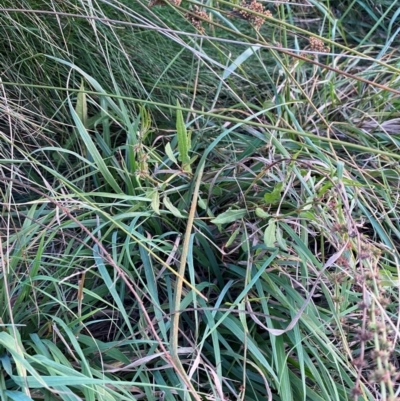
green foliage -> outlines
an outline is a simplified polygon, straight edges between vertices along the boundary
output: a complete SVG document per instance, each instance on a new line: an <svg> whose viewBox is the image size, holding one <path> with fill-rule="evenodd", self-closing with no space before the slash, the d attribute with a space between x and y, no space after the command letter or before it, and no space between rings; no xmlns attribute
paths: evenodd
<svg viewBox="0 0 400 401"><path fill-rule="evenodd" d="M167 1L152 8L145 2L4 1L0 13L4 39L0 45L1 84L0 117L0 400L227 400L250 401L395 400L398 342L400 209L398 203L399 168L399 100L400 87L398 13L395 1L311 1L307 3L196 3Z"/></svg>

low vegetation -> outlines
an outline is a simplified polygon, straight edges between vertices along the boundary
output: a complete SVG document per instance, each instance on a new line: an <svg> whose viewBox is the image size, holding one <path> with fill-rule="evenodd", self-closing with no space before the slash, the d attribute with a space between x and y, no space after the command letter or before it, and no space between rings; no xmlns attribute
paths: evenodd
<svg viewBox="0 0 400 401"><path fill-rule="evenodd" d="M0 10L1 31L0 172L0 400L137 400L160 401L188 400L289 401L400 400L399 374L400 154L400 93L399 10L396 0L348 0L254 1L135 0L105 1L3 0Z"/></svg>

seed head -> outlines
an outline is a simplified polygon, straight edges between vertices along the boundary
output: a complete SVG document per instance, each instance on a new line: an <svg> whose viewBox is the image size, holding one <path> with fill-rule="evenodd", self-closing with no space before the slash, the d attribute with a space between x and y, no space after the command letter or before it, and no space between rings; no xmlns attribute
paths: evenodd
<svg viewBox="0 0 400 401"><path fill-rule="evenodd" d="M315 37L310 36L312 37L309 37L309 43L311 50L321 53L325 53L329 52L330 49L329 46L325 46L324 42L320 39Z"/></svg>

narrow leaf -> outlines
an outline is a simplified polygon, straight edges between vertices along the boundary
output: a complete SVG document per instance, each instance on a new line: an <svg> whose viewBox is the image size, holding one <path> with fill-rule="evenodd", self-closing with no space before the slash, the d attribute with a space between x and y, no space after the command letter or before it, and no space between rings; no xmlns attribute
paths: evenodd
<svg viewBox="0 0 400 401"><path fill-rule="evenodd" d="M258 45L254 45L248 48L235 59L225 70L223 74L222 79L225 80L239 67L250 57L254 55L254 54L262 47Z"/></svg>
<svg viewBox="0 0 400 401"><path fill-rule="evenodd" d="M5 393L9 398L15 401L32 401L32 398L29 397L23 393L19 391L16 391L6 390Z"/></svg>
<svg viewBox="0 0 400 401"><path fill-rule="evenodd" d="M73 118L76 125L77 131L81 137L87 149L91 156L99 171L103 176L107 182L113 189L117 194L124 193L111 173L104 161L104 160L88 132L72 106L71 102L69 102L70 110Z"/></svg>
<svg viewBox="0 0 400 401"><path fill-rule="evenodd" d="M80 90L77 96L77 103L75 109L76 112L78 116L82 122L85 128L87 128L88 124L87 123L88 119L87 110L87 101L83 79L81 83Z"/></svg>
<svg viewBox="0 0 400 401"><path fill-rule="evenodd" d="M225 245L226 248L230 247L236 238L239 233L241 229L240 227L236 229L232 234Z"/></svg>
<svg viewBox="0 0 400 401"><path fill-rule="evenodd" d="M178 159L182 162L182 169L186 172L191 172L189 152L190 148L190 138L187 132L183 116L182 110L178 108L177 113L177 118L176 123L177 133L178 147L179 155ZM177 101L177 106L180 107L179 101Z"/></svg>

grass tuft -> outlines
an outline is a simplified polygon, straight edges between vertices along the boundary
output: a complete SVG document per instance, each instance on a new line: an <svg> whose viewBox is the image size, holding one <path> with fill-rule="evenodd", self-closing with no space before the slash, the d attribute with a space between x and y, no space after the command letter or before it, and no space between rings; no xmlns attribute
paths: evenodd
<svg viewBox="0 0 400 401"><path fill-rule="evenodd" d="M399 215L399 49L396 2L390 1L227 2L165 1L4 1L0 9L0 22L5 36L0 46L0 199L0 400L203 400L272 401L373 400L394 401L399 399Z"/></svg>

